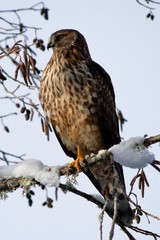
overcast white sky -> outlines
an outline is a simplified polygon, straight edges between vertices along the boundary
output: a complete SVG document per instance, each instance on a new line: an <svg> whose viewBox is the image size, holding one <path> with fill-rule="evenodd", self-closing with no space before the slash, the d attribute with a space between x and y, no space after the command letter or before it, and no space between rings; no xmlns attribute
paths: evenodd
<svg viewBox="0 0 160 240"><path fill-rule="evenodd" d="M46 21L41 18L30 13L23 13L22 19L27 17L27 24L43 28L39 33L39 37L44 38L46 45L50 34L59 29L66 28L73 28L79 30L85 37L88 43L91 55L94 60L104 67L111 77L115 88L117 108L121 109L128 121L125 125L122 135L125 139L133 136L154 135L160 133L159 91L160 87L159 80L160 75L159 71L160 67L160 52L159 48L160 36L159 29L160 21L159 12L157 11L156 17L153 22L145 18L148 11L137 4L135 0L131 1L125 0L118 1L114 0L102 0L98 1L88 0L75 1L71 0L66 1L58 0L46 0L45 3L50 10L50 20ZM70 193L65 195L59 191L59 200L54 202L54 209L48 209L40 205L45 199L45 193L37 189L33 207L29 208L27 201L21 194L20 190L13 194L9 194L9 198L5 201L0 201L1 218L0 222L1 230L1 238L6 240L13 239L19 240L36 239L42 240L46 239L51 240L72 239L99 239L99 222L98 217L100 210L94 205ZM1 149L18 154L26 153L26 158L36 158L42 160L44 164L53 165L60 165L70 161L65 155L59 145L55 137L51 136L50 142L47 142L45 137L42 133L38 119L31 123L23 120L23 116L10 118L5 123L10 127L11 133L7 135L0 126L1 142ZM150 184L150 188L146 190L145 200L140 198L140 204L143 204L145 210L156 215L160 215L159 196L160 176L149 166L146 171ZM7 9L28 7L38 2L33 0L23 1L17 0L13 1L5 0L1 9ZM84 190L88 193L95 193L96 191L82 174L78 178L78 188ZM152 219L149 225L145 216L139 227L143 227L160 233L160 226L159 222ZM51 56L51 51L40 52L37 62L43 69ZM105 216L103 227L104 239L108 239L108 233L110 229L111 222L108 216ZM128 190L130 181L136 172L125 168L126 184ZM4 114L13 110L7 102L3 102L5 103L0 105L0 113ZM128 239L117 226L114 240ZM159 145L152 147L157 159L159 159ZM54 198L54 189L49 190L50 196ZM139 235L138 238L140 240L148 238ZM6 66L2 65L7 70Z"/></svg>

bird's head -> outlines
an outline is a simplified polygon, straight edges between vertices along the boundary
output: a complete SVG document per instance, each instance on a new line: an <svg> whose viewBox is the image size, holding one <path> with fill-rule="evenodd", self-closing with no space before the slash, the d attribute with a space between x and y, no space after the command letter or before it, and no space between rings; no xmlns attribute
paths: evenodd
<svg viewBox="0 0 160 240"><path fill-rule="evenodd" d="M90 58L90 54L88 48L87 43L85 39L81 33L76 30L70 29L64 29L56 32L51 35L49 41L47 45L47 49L52 48L54 53L55 52L61 50L64 52L68 54L68 53L73 54L77 54L82 57L83 55L83 58ZM65 51L62 50L67 50Z"/></svg>

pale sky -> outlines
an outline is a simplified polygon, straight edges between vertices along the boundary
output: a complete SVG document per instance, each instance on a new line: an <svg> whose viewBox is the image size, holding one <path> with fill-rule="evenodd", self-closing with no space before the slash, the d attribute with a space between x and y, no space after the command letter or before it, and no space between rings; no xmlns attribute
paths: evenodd
<svg viewBox="0 0 160 240"><path fill-rule="evenodd" d="M27 17L27 25L34 25L43 29L37 35L47 43L49 37L54 31L64 28L71 28L79 30L85 37L88 43L91 55L94 61L98 62L110 74L115 90L117 107L122 110L126 119L128 120L121 135L125 139L135 136L143 136L144 134L155 135L160 133L159 92L160 87L159 80L160 75L159 71L160 53L159 49L160 35L159 31L160 19L158 10L155 13L155 20L151 21L145 17L148 12L148 10L140 6L134 1L123 0L119 1L114 0L88 1L83 0L79 1L46 0L45 5L50 9L49 16L50 20L46 21L39 17L37 13L33 14L29 13L23 13L22 19ZM1 230L1 238L7 240L13 239L20 240L33 240L37 239L41 240L84 239L100 239L99 226L99 222L98 218L100 211L95 205L71 193L65 194L59 190L59 196L58 201L54 201L54 208L50 209L41 206L45 199L45 192L38 189L33 189L36 194L33 198L34 202L31 208L28 205L26 198L21 195L22 191L19 190L13 194L9 194L9 198L5 201L0 201L1 218L0 222ZM41 160L44 164L53 165L61 165L70 161L63 152L53 133L50 142L47 141L41 130L39 119L35 118L34 122L26 122L21 114L19 117L12 117L6 120L6 124L10 127L10 134L5 133L0 125L1 143L1 149L17 154L26 154L26 158L35 158ZM159 197L160 175L149 166L145 170L151 187L145 190L145 199L139 198L139 202L146 211L160 216ZM1 9L7 9L28 7L38 2L33 0L23 1L17 0L13 1L5 0ZM87 178L82 173L77 179L78 183L77 188L88 193L96 193L96 191ZM145 215L138 227L144 228L156 232L160 234L160 223L150 218L151 223L149 225ZM47 63L52 53L51 51L39 52L37 59L38 65L43 69ZM108 236L111 225L111 221L106 214L103 225L104 239L108 239ZM124 168L127 190L132 177L136 174L136 170ZM0 107L1 114L17 110L5 100ZM114 240L127 239L119 227L116 227ZM160 148L158 145L151 148L155 155L158 161ZM133 231L132 233L140 240L147 239L144 235L136 235ZM55 199L54 189L49 189L49 196ZM7 68L2 60L2 67ZM4 94L0 88L0 95ZM135 190L139 197L139 190ZM33 97L37 100L37 94Z"/></svg>

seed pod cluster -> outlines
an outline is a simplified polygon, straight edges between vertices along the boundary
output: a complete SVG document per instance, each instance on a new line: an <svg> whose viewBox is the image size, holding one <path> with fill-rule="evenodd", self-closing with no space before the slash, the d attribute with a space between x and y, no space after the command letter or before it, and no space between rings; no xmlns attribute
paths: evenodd
<svg viewBox="0 0 160 240"><path fill-rule="evenodd" d="M141 206L139 205L138 204L135 210L135 219L137 223L138 224L139 224L141 220L141 215L142 217L143 213L141 209Z"/></svg>
<svg viewBox="0 0 160 240"><path fill-rule="evenodd" d="M25 105L20 109L20 111L23 115L24 113L25 120L27 120L28 122L28 120L32 121L33 119L34 112L32 108L31 109L27 109Z"/></svg>
<svg viewBox="0 0 160 240"><path fill-rule="evenodd" d="M33 41L34 45L35 43L36 48L38 48L43 51L45 50L45 48L44 41L42 39L38 39L37 38L33 39Z"/></svg>
<svg viewBox="0 0 160 240"><path fill-rule="evenodd" d="M144 196L145 186L149 187L149 183L147 179L146 175L143 169L142 169L139 177L139 181L138 186L141 191L142 198L144 198Z"/></svg>
<svg viewBox="0 0 160 240"><path fill-rule="evenodd" d="M19 103L15 103L15 106L18 108L20 108L20 104Z"/></svg>
<svg viewBox="0 0 160 240"><path fill-rule="evenodd" d="M19 29L20 33L23 33L24 27L24 26L21 22L19 25Z"/></svg>
<svg viewBox="0 0 160 240"><path fill-rule="evenodd" d="M9 45L7 43L5 47L7 51L10 49Z"/></svg>
<svg viewBox="0 0 160 240"><path fill-rule="evenodd" d="M20 59L19 64L17 66L15 70L15 74L14 78L17 79L19 70L21 71L24 81L27 86L32 85L32 82L30 78L30 68L32 68L34 74L39 74L40 71L37 69L35 65L36 63L33 57L26 52L26 50L24 50L24 61L23 63L21 56Z"/></svg>
<svg viewBox="0 0 160 240"><path fill-rule="evenodd" d="M145 16L148 18L149 18L153 21L155 17L153 13L151 11Z"/></svg>
<svg viewBox="0 0 160 240"><path fill-rule="evenodd" d="M8 79L2 74L2 70L0 68L0 80L3 80L4 81Z"/></svg>
<svg viewBox="0 0 160 240"><path fill-rule="evenodd" d="M41 206L47 206L49 208L53 208L53 199L52 199L48 197L47 196L47 200L41 204L43 205Z"/></svg>
<svg viewBox="0 0 160 240"><path fill-rule="evenodd" d="M22 113L24 113L26 110L26 108L27 107L23 106L20 111Z"/></svg>
<svg viewBox="0 0 160 240"><path fill-rule="evenodd" d="M127 121L124 117L122 111L121 113L121 109L120 111L119 109L117 114L120 125L121 131L123 131L123 126L126 121L127 123Z"/></svg>
<svg viewBox="0 0 160 240"><path fill-rule="evenodd" d="M25 118L27 120L29 120L30 116L30 110L28 109L26 109Z"/></svg>
<svg viewBox="0 0 160 240"><path fill-rule="evenodd" d="M40 12L40 13L47 21L49 18L49 17L48 13L49 9L44 7L43 7Z"/></svg>
<svg viewBox="0 0 160 240"><path fill-rule="evenodd" d="M42 130L45 134L47 137L48 142L49 140L49 131L53 132L52 131L52 130L49 124L50 123L48 123L43 119L41 117L41 122Z"/></svg>
<svg viewBox="0 0 160 240"><path fill-rule="evenodd" d="M10 131L8 127L4 125L3 128L4 126L4 131L8 133L10 132Z"/></svg>
<svg viewBox="0 0 160 240"><path fill-rule="evenodd" d="M138 225L140 223L140 219L141 220L139 215L135 215L135 219Z"/></svg>
<svg viewBox="0 0 160 240"><path fill-rule="evenodd" d="M132 189L135 183L137 179L138 181L138 187L141 191L142 198L144 198L145 187L147 187L145 186L149 187L149 183L147 179L146 175L143 169L142 168L141 173L139 169L138 173L134 177L131 182L130 185Z"/></svg>
<svg viewBox="0 0 160 240"><path fill-rule="evenodd" d="M28 200L29 207L30 206L32 206L33 202L32 197L35 193L31 190L27 192L26 197Z"/></svg>

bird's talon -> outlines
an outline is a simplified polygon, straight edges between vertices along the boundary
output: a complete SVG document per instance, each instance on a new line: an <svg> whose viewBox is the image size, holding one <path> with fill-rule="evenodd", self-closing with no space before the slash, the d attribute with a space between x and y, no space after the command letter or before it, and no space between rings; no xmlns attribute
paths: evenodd
<svg viewBox="0 0 160 240"><path fill-rule="evenodd" d="M68 168L72 168L75 167L75 161L73 161L68 164Z"/></svg>
<svg viewBox="0 0 160 240"><path fill-rule="evenodd" d="M82 172L82 167L81 169L80 161L83 161L83 158L79 158L73 161L68 164L68 168L72 168L72 167L76 168L76 169L78 173Z"/></svg>
<svg viewBox="0 0 160 240"><path fill-rule="evenodd" d="M79 172L82 172L82 167L81 169L80 161L83 161L83 159L76 159L75 162L75 166L79 174Z"/></svg>

